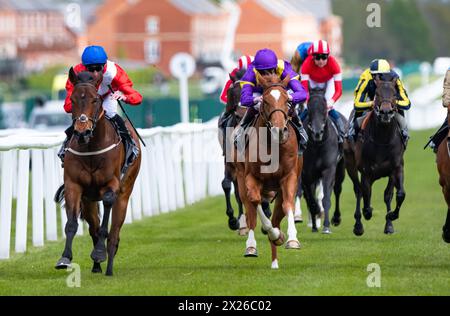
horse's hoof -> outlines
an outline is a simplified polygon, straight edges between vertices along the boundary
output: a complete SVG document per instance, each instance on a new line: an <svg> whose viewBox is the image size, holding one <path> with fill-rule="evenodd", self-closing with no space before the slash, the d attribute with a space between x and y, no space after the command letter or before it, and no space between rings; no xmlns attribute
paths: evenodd
<svg viewBox="0 0 450 316"><path fill-rule="evenodd" d="M266 231L261 227L261 231L263 235L267 235L269 233Z"/></svg>
<svg viewBox="0 0 450 316"><path fill-rule="evenodd" d="M234 231L239 229L239 222L235 217L228 219L228 225L230 229Z"/></svg>
<svg viewBox="0 0 450 316"><path fill-rule="evenodd" d="M299 241L297 240L291 240L286 243L285 249L297 249L297 250L301 248L301 245Z"/></svg>
<svg viewBox="0 0 450 316"><path fill-rule="evenodd" d="M329 227L325 227L324 225L322 232L322 234L331 234L332 233L330 228Z"/></svg>
<svg viewBox="0 0 450 316"><path fill-rule="evenodd" d="M247 228L240 228L238 232L239 236L247 236L249 229Z"/></svg>
<svg viewBox="0 0 450 316"><path fill-rule="evenodd" d="M269 241L273 243L275 246L279 246L283 245L286 240L285 234L280 230L280 234L278 239L272 241L269 237Z"/></svg>
<svg viewBox="0 0 450 316"><path fill-rule="evenodd" d="M71 267L71 261L70 259L65 257L61 257L58 261L56 265L55 264L55 269L59 269L58 270L62 269L66 269Z"/></svg>
<svg viewBox="0 0 450 316"><path fill-rule="evenodd" d="M244 257L258 257L258 253L256 248L254 247L248 247L245 252Z"/></svg>
<svg viewBox="0 0 450 316"><path fill-rule="evenodd" d="M102 269L100 263L97 263L95 261L92 269L91 272L94 273L102 273Z"/></svg>
<svg viewBox="0 0 450 316"><path fill-rule="evenodd" d="M332 225L337 227L338 226L341 224L341 217L333 217L331 221Z"/></svg>
<svg viewBox="0 0 450 316"><path fill-rule="evenodd" d="M91 254L91 258L94 262L99 263L106 261L107 257L106 248L100 249L95 248L92 252Z"/></svg>
<svg viewBox="0 0 450 316"><path fill-rule="evenodd" d="M294 216L294 222L297 223L302 223L303 221L303 219L301 215L298 215Z"/></svg>
<svg viewBox="0 0 450 316"><path fill-rule="evenodd" d="M384 231L384 233L388 235L393 234L394 234L394 228L392 224L393 223L386 223Z"/></svg>
<svg viewBox="0 0 450 316"><path fill-rule="evenodd" d="M312 228L312 233L317 233L318 231L318 229L316 228Z"/></svg>
<svg viewBox="0 0 450 316"><path fill-rule="evenodd" d="M372 217L373 208L369 207L371 208L365 209L363 211L363 215L364 217L367 221L371 219Z"/></svg>
<svg viewBox="0 0 450 316"><path fill-rule="evenodd" d="M387 212L386 219L387 220L393 221L399 218L399 214L395 212L389 212L388 214Z"/></svg>
<svg viewBox="0 0 450 316"><path fill-rule="evenodd" d="M353 233L357 236L362 236L364 234L364 230L363 225L355 225L353 231Z"/></svg>

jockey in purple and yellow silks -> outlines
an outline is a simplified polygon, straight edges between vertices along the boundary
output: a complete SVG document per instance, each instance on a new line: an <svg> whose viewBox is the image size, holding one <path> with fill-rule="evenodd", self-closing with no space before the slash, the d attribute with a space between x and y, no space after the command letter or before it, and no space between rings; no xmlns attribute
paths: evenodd
<svg viewBox="0 0 450 316"><path fill-rule="evenodd" d="M282 80L288 76L290 77L288 88L293 91L289 96L289 101L294 105L304 102L308 98L308 93L302 86L299 80L299 75L292 68L290 63L283 60L279 60L274 52L269 49L262 49L257 52L254 60L247 70L241 80L241 105L247 107L247 110L236 133L237 138L241 136L244 130L253 119L258 112L256 108L262 101L262 88L257 81L256 74L258 73L262 76L270 74L277 74ZM291 111L292 121L297 129L299 134L299 151L305 147L307 139L306 133L301 123L296 114L296 111ZM260 94L255 96L254 94Z"/></svg>

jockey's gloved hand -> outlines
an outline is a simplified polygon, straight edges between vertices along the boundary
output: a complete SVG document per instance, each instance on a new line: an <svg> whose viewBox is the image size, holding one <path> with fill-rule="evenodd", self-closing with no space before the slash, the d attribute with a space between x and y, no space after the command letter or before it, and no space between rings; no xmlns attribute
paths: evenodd
<svg viewBox="0 0 450 316"><path fill-rule="evenodd" d="M110 97L113 98L111 99L118 100L126 102L127 99L125 95L120 91L115 91L113 95Z"/></svg>
<svg viewBox="0 0 450 316"><path fill-rule="evenodd" d="M288 101L291 102L292 102L293 98L291 94L288 94Z"/></svg>
<svg viewBox="0 0 450 316"><path fill-rule="evenodd" d="M258 97L254 97L253 102L255 104L261 103L263 101L263 97L261 96L256 96Z"/></svg>
<svg viewBox="0 0 450 316"><path fill-rule="evenodd" d="M335 102L334 100L329 100L327 103L327 107L328 111L332 110L334 106Z"/></svg>

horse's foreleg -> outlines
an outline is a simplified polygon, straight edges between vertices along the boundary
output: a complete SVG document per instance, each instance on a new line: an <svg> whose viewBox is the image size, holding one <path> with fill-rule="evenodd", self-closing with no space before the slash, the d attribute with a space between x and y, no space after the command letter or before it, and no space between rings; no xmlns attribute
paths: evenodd
<svg viewBox="0 0 450 316"><path fill-rule="evenodd" d="M280 226L281 221L284 217L284 213L282 207L282 196L278 195L276 199L274 209L274 213L272 217L272 226L278 229L280 229ZM271 265L272 269L278 269L279 267L278 262L277 249L277 245L275 242L271 242L272 263ZM284 236L280 230L280 238L278 242L284 242L285 237Z"/></svg>
<svg viewBox="0 0 450 316"><path fill-rule="evenodd" d="M295 200L295 204L294 219L296 223L300 223L303 222L302 212L301 205L301 198L303 194L303 192L301 182L301 176L298 177L297 191Z"/></svg>
<svg viewBox="0 0 450 316"><path fill-rule="evenodd" d="M258 257L256 238L255 240L254 230L256 226L256 213L255 206L249 200L247 193L246 183L244 178L243 171L239 171L237 174L238 185L239 193L245 208L246 212L245 216L248 233L246 244L246 249L244 255L246 257ZM240 228L240 233L242 236L242 232Z"/></svg>
<svg viewBox="0 0 450 316"><path fill-rule="evenodd" d="M93 244L94 248L98 242L99 237L98 234L99 234L100 220L98 212L98 202L94 201L89 201L85 199L82 200L83 218L89 223L89 231ZM92 271L94 273L101 273L102 271L101 267L100 262L95 262L94 260Z"/></svg>
<svg viewBox="0 0 450 316"><path fill-rule="evenodd" d="M384 201L386 205L387 213L391 212L391 203L393 198L394 186L395 179L391 176L389 179L388 183L384 192ZM387 218L386 217L386 222L384 232L386 234L390 234L394 233L394 228L391 220Z"/></svg>
<svg viewBox="0 0 450 316"><path fill-rule="evenodd" d="M370 220L372 217L373 208L371 206L371 201L372 185L373 181L366 175L362 175L361 180L361 187L363 199L364 206L363 209L363 215L366 220Z"/></svg>
<svg viewBox="0 0 450 316"><path fill-rule="evenodd" d="M231 203L231 199L230 196L232 180L231 179L231 175L226 165L225 167L225 173L224 178L222 182L222 187L225 195L226 203L226 214L228 217L228 225L231 230L237 230L239 227L237 219L234 216L234 210Z"/></svg>
<svg viewBox="0 0 450 316"><path fill-rule="evenodd" d="M286 245L286 249L300 249L300 243L297 238L297 232L295 224L294 215L294 203L295 197L297 190L297 173L292 173L281 182L282 204L282 208L284 216L287 216L288 222L288 239Z"/></svg>
<svg viewBox="0 0 450 316"><path fill-rule="evenodd" d="M345 178L345 164L343 159L341 159L337 166L336 171L334 189L333 187L335 198L335 210L331 221L332 225L337 226L339 226L341 222L340 201L340 197L342 190L342 184Z"/></svg>
<svg viewBox="0 0 450 316"><path fill-rule="evenodd" d="M446 221L443 227L443 232L442 236L443 240L447 243L450 243L450 208L448 208L447 213Z"/></svg>
<svg viewBox="0 0 450 316"><path fill-rule="evenodd" d="M120 230L123 224L126 217L127 207L132 188L130 188L128 193L123 193L118 197L116 202L113 207L112 212L112 221L107 244L108 260L106 274L108 276L113 276L113 268L114 258L118 250L120 238Z"/></svg>
<svg viewBox="0 0 450 316"><path fill-rule="evenodd" d="M404 201L406 194L404 188L404 178L403 163L401 166L397 168L395 175L396 198L396 207L394 211L395 212L390 212L386 215L386 219L393 221L399 218L399 213L401 206Z"/></svg>
<svg viewBox="0 0 450 316"><path fill-rule="evenodd" d="M317 217L319 214L319 208L317 204L317 202L313 194L314 191L315 193L315 183L313 182L308 182L303 179L302 181L302 185L305 199L306 199L308 209L310 214L311 214L312 220L312 230L313 232L317 232L317 225L316 221Z"/></svg>
<svg viewBox="0 0 450 316"><path fill-rule="evenodd" d="M324 192L324 196L322 202L324 209L324 213L325 213L322 233L327 234L331 234L330 226L329 213L331 206L331 198L332 190L334 185L335 177L335 166L327 169L322 172L322 184Z"/></svg>
<svg viewBox="0 0 450 316"><path fill-rule="evenodd" d="M57 269L66 269L71 266L71 262L73 258L72 253L72 246L73 240L78 228L78 219L80 212L80 208L82 189L79 185L72 183L65 183L65 199L66 203L65 205L67 217L67 222L65 226L65 232L66 236L65 247L62 256L58 261L55 267Z"/></svg>
<svg viewBox="0 0 450 316"><path fill-rule="evenodd" d="M238 206L238 220L243 214L243 204L240 196L239 189L238 181L236 180L233 181L233 182L235 194L235 198Z"/></svg>
<svg viewBox="0 0 450 316"><path fill-rule="evenodd" d="M100 192L102 198L104 209L102 221L99 230L98 236L98 240L91 254L91 257L93 261L98 263L106 261L107 257L105 241L108 237L108 227L111 209L115 202L117 197L115 192L117 192L119 184L117 179L116 180Z"/></svg>

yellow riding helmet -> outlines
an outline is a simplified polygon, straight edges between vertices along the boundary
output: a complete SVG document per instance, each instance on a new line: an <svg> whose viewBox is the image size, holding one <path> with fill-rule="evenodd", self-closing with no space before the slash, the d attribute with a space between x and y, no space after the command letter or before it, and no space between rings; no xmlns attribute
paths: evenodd
<svg viewBox="0 0 450 316"><path fill-rule="evenodd" d="M370 70L371 74L387 74L391 72L391 68L387 60L383 59L376 59L372 61L370 65Z"/></svg>

